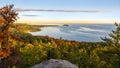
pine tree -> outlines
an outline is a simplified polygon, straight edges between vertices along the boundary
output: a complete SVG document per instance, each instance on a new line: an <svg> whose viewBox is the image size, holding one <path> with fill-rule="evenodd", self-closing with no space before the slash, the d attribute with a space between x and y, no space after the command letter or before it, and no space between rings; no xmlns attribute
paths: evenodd
<svg viewBox="0 0 120 68"><path fill-rule="evenodd" d="M116 29L115 30L111 30L113 31L109 34L109 39L108 37L102 38L101 38L105 43L106 41L107 46L108 45L114 44L116 46L120 45L120 22L119 24L115 22Z"/></svg>
<svg viewBox="0 0 120 68"><path fill-rule="evenodd" d="M106 55L110 55L111 53L112 57L109 56L108 58L112 59L112 61L111 62L114 62L110 64L114 64L113 66L116 66L112 68L120 68L120 23L119 24L115 22L116 29L115 30L112 30L112 32L109 34L109 38L106 37L105 38L102 38L103 41L108 45L110 45L110 46L103 47L107 50L103 51ZM112 58L114 57L114 60ZM115 64L114 63L115 63Z"/></svg>

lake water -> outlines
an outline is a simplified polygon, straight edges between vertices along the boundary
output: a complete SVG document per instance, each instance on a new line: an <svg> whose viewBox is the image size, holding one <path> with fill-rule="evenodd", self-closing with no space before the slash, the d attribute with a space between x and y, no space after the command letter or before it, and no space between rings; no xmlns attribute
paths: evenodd
<svg viewBox="0 0 120 68"><path fill-rule="evenodd" d="M111 24L93 24L95 25L91 24L73 24L75 25L71 24L68 26L63 26L63 25L52 27L45 27L41 28L41 31L34 32L30 32L32 35L37 36L50 36L55 38L59 38L62 37L63 39L70 40L82 41L91 42L97 42L102 41L100 37L103 37L108 36L108 35L111 31L115 29L115 26Z"/></svg>

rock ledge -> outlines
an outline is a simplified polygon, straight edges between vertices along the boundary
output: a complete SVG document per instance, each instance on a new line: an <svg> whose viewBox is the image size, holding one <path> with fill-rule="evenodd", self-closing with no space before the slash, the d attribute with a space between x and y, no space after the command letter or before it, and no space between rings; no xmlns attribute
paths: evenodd
<svg viewBox="0 0 120 68"><path fill-rule="evenodd" d="M40 64L37 64L30 68L77 68L79 67L65 60L51 59L50 60L41 62Z"/></svg>

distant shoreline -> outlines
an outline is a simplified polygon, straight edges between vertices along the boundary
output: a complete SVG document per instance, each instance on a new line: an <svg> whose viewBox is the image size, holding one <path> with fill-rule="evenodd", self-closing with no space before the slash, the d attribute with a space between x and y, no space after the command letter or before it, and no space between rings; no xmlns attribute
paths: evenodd
<svg viewBox="0 0 120 68"><path fill-rule="evenodd" d="M60 26L58 25L30 25L32 26L43 27L51 27Z"/></svg>

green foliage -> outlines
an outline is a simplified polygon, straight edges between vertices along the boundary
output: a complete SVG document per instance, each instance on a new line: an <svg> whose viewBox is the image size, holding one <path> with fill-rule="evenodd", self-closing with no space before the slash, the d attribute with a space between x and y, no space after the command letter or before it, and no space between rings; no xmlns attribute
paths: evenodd
<svg viewBox="0 0 120 68"><path fill-rule="evenodd" d="M120 66L120 22L119 24L115 22L116 29L112 31L113 32L109 34L110 38L105 38L107 37L101 39L104 40L107 45L111 45L109 46L105 46L107 47L102 48L101 53L104 54L105 54L104 60L105 60L110 63L108 64L110 65L114 68L119 68Z"/></svg>
<svg viewBox="0 0 120 68"><path fill-rule="evenodd" d="M25 47L21 48L20 47L21 56L25 62L23 64L28 66L33 65L42 61L43 59L44 61L47 56L46 54L47 52L43 50L42 44L41 46L40 44L37 46L35 46L31 44L26 44Z"/></svg>

